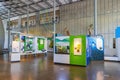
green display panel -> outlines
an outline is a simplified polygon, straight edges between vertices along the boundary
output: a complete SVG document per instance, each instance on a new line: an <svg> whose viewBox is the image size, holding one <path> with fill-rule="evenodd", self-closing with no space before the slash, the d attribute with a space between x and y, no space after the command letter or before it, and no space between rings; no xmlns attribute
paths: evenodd
<svg viewBox="0 0 120 80"><path fill-rule="evenodd" d="M85 35L81 35L79 36L70 36L70 64L77 65L86 66L87 65L86 62L86 36Z"/></svg>
<svg viewBox="0 0 120 80"><path fill-rule="evenodd" d="M45 45L44 46L45 40L42 38L38 38L37 42L38 44L38 50L43 50Z"/></svg>

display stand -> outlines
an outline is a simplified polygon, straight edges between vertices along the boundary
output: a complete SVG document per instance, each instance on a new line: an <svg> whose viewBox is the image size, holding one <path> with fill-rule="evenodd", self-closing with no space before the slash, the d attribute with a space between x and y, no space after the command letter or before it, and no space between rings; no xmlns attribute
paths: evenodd
<svg viewBox="0 0 120 80"><path fill-rule="evenodd" d="M18 32L12 32L11 35L12 39L11 37L11 41L12 47L10 53L10 61L13 62L20 61L20 33Z"/></svg>
<svg viewBox="0 0 120 80"><path fill-rule="evenodd" d="M56 37L55 42L56 42L55 46L56 44L55 48L56 48L55 52L56 52L54 55L54 63L56 63L69 64L74 65L87 66L90 62L90 57L89 53L87 49L88 48L87 45L87 41L86 41L87 39L85 35L82 35L78 36L69 36L71 37L67 36L64 36Z"/></svg>

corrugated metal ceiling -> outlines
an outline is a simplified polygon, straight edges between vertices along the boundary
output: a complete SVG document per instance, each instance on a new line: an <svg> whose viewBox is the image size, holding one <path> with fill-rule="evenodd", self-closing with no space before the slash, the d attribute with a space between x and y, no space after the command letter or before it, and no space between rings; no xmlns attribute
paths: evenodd
<svg viewBox="0 0 120 80"><path fill-rule="evenodd" d="M9 0L11 1L1 2L0 3L0 17L3 19L8 18L8 10L10 10L10 17L13 17L26 14L28 10L30 14L31 13L42 10L53 8L53 0L11 0L13 1ZM81 1L79 0L55 0L56 2L56 6L58 6L58 7L63 5L78 1Z"/></svg>

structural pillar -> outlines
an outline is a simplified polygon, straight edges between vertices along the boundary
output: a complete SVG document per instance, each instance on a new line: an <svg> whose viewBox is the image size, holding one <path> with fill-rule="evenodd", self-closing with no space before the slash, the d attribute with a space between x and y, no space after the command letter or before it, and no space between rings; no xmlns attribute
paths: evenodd
<svg viewBox="0 0 120 80"><path fill-rule="evenodd" d="M55 42L56 44L55 39L56 35L55 37L56 31L56 17L55 19L56 15L56 5L55 0L54 0L54 4L53 2L54 6L53 11L54 9L53 13L54 11L54 19L53 24L54 22L53 26L54 24L54 33L53 31L54 35L54 46L53 44L54 48L53 46L54 50L54 55L55 53Z"/></svg>
<svg viewBox="0 0 120 80"><path fill-rule="evenodd" d="M8 34L8 55L10 52L10 10L8 10L8 20L7 24Z"/></svg>
<svg viewBox="0 0 120 80"><path fill-rule="evenodd" d="M94 35L97 35L97 0L94 0Z"/></svg>

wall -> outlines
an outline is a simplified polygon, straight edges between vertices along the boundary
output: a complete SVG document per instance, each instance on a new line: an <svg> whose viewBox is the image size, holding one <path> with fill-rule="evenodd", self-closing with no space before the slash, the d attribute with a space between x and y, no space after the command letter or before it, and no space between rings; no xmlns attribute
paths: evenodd
<svg viewBox="0 0 120 80"><path fill-rule="evenodd" d="M95 0L85 0L75 3L67 5L61 6L60 9L60 22L57 26L57 32L65 34L64 31L65 28L67 27L71 35L88 34L88 28L90 24L95 24L93 23L94 21L94 10L93 12L94 8L94 3L93 1ZM103 35L105 43L105 51L107 48L107 50L111 49L115 50L113 48L113 38L115 38L115 28L120 25L120 7L119 3L120 5L120 0L98 0L97 8L98 12L98 24L97 28L98 34L99 34ZM116 53L114 52L112 53L104 53L107 55L116 55Z"/></svg>
<svg viewBox="0 0 120 80"><path fill-rule="evenodd" d="M84 34L88 34L88 27L92 24L94 23L94 3L93 1L95 0L82 0L84 1L79 1L71 4L65 5L59 7L60 13L60 22L56 24L56 29L58 34L59 33L66 35L65 30L66 28L70 33L72 35L77 35ZM113 38L115 38L115 28L120 25L120 4L120 0L98 0L98 5L97 3L98 11L98 24L97 28L98 34L99 34L103 35L105 43L105 49L113 49ZM29 33L31 34L40 35L48 37L52 36L53 26L52 24L48 25L40 25L35 27L31 27ZM115 53L113 52L112 54L108 54L110 55L114 55ZM26 15L25 15L21 17L26 17ZM34 13L33 15L35 15Z"/></svg>

